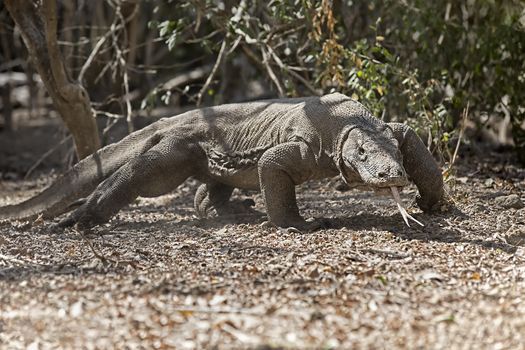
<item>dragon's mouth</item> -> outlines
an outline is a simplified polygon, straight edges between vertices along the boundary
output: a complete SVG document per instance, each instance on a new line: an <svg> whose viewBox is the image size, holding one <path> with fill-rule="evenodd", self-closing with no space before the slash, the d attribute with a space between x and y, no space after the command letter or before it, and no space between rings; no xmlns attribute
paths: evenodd
<svg viewBox="0 0 525 350"><path fill-rule="evenodd" d="M369 188L373 190L376 195L385 196L387 196L392 195L392 191L391 188L393 187L397 189L399 193L400 192L401 192L404 187L405 186L394 186L389 185L385 186L370 186Z"/></svg>
<svg viewBox="0 0 525 350"><path fill-rule="evenodd" d="M403 176L398 176L400 177L393 177L381 179L375 178L364 178L363 180L371 186L378 188L387 188L394 187L401 188L406 186L410 183L409 182L407 178Z"/></svg>

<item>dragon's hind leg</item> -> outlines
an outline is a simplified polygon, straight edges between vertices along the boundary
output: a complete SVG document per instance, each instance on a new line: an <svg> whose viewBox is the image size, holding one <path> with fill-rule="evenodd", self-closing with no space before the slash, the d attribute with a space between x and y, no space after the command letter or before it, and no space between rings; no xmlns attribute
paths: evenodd
<svg viewBox="0 0 525 350"><path fill-rule="evenodd" d="M255 205L254 200L235 201L231 201L230 198L234 188L227 185L215 182L208 182L200 186L195 194L194 205L197 215L202 218L205 218L209 216L213 213L219 216L237 215L242 214L253 213L251 207Z"/></svg>
<svg viewBox="0 0 525 350"><path fill-rule="evenodd" d="M153 197L164 194L176 188L190 176L196 174L198 163L194 160L199 158L195 147L188 143L166 140L161 142L144 153L134 158L120 168L103 182L87 197L86 201L67 218L60 223L61 226L69 226L77 223L80 228L88 228L106 222L122 208L135 200L138 196Z"/></svg>

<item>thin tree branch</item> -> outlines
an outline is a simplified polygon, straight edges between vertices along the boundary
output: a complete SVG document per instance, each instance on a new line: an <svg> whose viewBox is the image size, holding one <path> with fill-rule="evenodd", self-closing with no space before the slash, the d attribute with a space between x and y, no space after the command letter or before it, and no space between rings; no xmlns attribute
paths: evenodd
<svg viewBox="0 0 525 350"><path fill-rule="evenodd" d="M211 72L208 77L205 83L199 92L197 98L197 104L196 102L197 107L201 105L203 95L209 87L209 86L213 80L216 73L224 58L226 53L227 41L228 40L224 39L221 45L221 47L216 61L213 67Z"/></svg>
<svg viewBox="0 0 525 350"><path fill-rule="evenodd" d="M85 74L87 70L91 65L94 59L97 55L99 51L102 47L106 41L110 34L110 32L108 32L98 40L95 46L85 62L84 63L82 67L78 76L77 80L82 83Z"/></svg>
<svg viewBox="0 0 525 350"><path fill-rule="evenodd" d="M69 135L68 136L62 139L59 143L49 150L42 155L30 168L26 173L24 176L24 180L28 178L35 169L48 157L53 153L61 146L66 142L70 140L73 136Z"/></svg>
<svg viewBox="0 0 525 350"><path fill-rule="evenodd" d="M290 69L287 65L285 65L282 61L276 54L270 46L267 46L269 52L279 67L298 80L313 94L318 96L321 93L315 89L306 79L299 74Z"/></svg>
<svg viewBox="0 0 525 350"><path fill-rule="evenodd" d="M263 61L262 62L265 67L270 78L274 83L278 91L279 95L279 97L284 97L285 93L283 87L282 87L280 82L271 67L268 60L268 55L265 49L261 47L261 52L263 57Z"/></svg>

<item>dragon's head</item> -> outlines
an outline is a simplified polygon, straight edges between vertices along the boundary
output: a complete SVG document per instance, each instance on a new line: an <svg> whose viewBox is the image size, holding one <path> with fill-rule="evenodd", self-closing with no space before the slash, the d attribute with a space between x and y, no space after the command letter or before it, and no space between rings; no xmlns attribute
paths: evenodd
<svg viewBox="0 0 525 350"><path fill-rule="evenodd" d="M406 186L408 183L407 175L403 166L403 161L398 142L389 126L371 129L353 127L349 129L342 140L340 151L340 169L345 179L351 173L357 174L364 183L366 185L375 189Z"/></svg>

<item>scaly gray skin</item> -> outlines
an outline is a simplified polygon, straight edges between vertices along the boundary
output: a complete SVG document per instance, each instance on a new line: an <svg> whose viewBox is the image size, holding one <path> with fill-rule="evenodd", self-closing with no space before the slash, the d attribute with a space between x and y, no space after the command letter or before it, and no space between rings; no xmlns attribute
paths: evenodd
<svg viewBox="0 0 525 350"><path fill-rule="evenodd" d="M403 187L412 179L419 191L418 205L425 211L431 211L441 200L443 193L443 183L440 169L418 136L406 125L394 123L386 124L371 115L365 107L342 94L331 94L321 97L270 100L246 103L231 104L195 110L170 118L162 119L114 144L107 146L77 164L42 193L22 203L0 208L0 219L17 219L43 214L44 218L51 218L76 208L61 224L87 228L106 222L123 207L139 196L154 197L172 191L192 175L203 183L195 197L195 209L202 217L214 210L220 215L236 212L240 209L229 200L234 188L262 190L269 220L277 226L310 229L318 227L318 223L307 222L300 216L296 201L295 186L308 180L332 177L339 174L349 183L361 182L375 188Z"/></svg>

